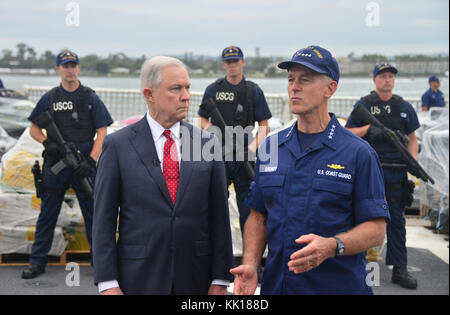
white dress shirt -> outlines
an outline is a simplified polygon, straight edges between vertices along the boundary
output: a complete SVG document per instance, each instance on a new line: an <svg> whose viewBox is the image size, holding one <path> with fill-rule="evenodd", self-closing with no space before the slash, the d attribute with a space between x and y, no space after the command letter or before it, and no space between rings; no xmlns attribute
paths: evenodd
<svg viewBox="0 0 450 315"><path fill-rule="evenodd" d="M158 157L160 162L161 169L163 172L163 165L164 145L167 138L162 134L166 129L150 116L150 115L147 111L146 118L150 128L151 132L155 145ZM180 160L181 145L180 132L180 122L178 122L170 128L172 138L175 143L177 148L178 158ZM107 281L98 283L98 288L99 292L117 287L119 287L117 280ZM229 286L229 281L225 280L221 280L217 279L212 281L212 284L216 285ZM181 164L182 163L178 163L180 168Z"/></svg>
<svg viewBox="0 0 450 315"><path fill-rule="evenodd" d="M166 129L163 127L149 115L148 111L146 116L153 138L160 163L161 169L163 172L163 163L164 145L167 140L163 133ZM169 130L171 131L171 136L175 143L177 149L178 159L180 160L181 141L180 138L180 122L175 123ZM178 163L180 168L181 163Z"/></svg>

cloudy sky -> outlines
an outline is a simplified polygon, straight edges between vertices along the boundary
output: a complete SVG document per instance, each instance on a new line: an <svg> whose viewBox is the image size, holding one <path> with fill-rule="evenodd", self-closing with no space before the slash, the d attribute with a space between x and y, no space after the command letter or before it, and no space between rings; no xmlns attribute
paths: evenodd
<svg viewBox="0 0 450 315"><path fill-rule="evenodd" d="M320 45L329 49L337 56L344 56L353 51L357 56L366 53L378 53L386 55L426 53L449 53L449 0L443 0L292 0L164 0L97 0L93 1L49 0L32 1L18 0L1 0L0 21L0 50L9 49L16 51L16 43L23 42L34 48L39 54L48 49L55 53L64 48L70 48L82 56L93 53L103 56L113 53L123 52L130 56L137 57L144 54L148 57L161 54L182 54L186 52L214 56L219 54L224 47L232 44L240 46L246 55L254 56L256 47L260 48L260 55L291 56L293 52L310 44Z"/></svg>

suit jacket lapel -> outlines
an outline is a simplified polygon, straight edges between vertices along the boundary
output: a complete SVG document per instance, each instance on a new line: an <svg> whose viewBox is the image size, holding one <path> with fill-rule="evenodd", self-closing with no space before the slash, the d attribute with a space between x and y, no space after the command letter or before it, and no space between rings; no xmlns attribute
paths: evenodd
<svg viewBox="0 0 450 315"><path fill-rule="evenodd" d="M182 121L181 122L180 131L181 139L180 176L176 199L175 204L175 208L180 204L183 198L185 190L189 183L191 177L194 164L193 159L193 126ZM188 137L187 139L182 137Z"/></svg>
<svg viewBox="0 0 450 315"><path fill-rule="evenodd" d="M135 132L130 135L130 140L141 160L154 180L160 188L162 194L171 206L172 203L167 187L165 180L163 176L155 145L151 132L151 131L145 116L141 120L133 125L132 128Z"/></svg>

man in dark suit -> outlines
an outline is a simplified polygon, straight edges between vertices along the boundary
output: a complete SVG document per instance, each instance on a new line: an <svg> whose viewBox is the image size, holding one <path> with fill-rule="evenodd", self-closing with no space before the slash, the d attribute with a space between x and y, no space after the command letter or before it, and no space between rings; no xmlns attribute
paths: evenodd
<svg viewBox="0 0 450 315"><path fill-rule="evenodd" d="M224 294L231 278L228 271L232 264L232 248L224 165L221 159L220 144L214 136L181 120L187 116L190 97L189 91L190 81L184 65L175 58L159 56L146 61L141 69L141 90L147 102L149 111L143 119L106 137L103 144L103 151L99 160L95 188L94 201L93 250L94 280L99 286L99 291L104 294ZM117 220L119 237L116 243Z"/></svg>

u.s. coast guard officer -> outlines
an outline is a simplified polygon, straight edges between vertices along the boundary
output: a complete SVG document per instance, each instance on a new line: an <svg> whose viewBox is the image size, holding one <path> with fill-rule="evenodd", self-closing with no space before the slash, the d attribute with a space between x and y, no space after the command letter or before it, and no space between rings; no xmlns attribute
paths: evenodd
<svg viewBox="0 0 450 315"><path fill-rule="evenodd" d="M340 125L334 114L328 112L328 101L337 89L339 77L338 63L326 49L313 45L297 51L290 60L279 64L279 68L288 70L288 91L292 113L297 114L297 120L292 126L269 137L260 147L255 169L255 177L246 200L252 210L245 227L243 264L231 270L235 276L235 294L253 294L257 284L256 271L267 241L269 250L262 281L261 294L371 294L370 281L366 281L366 267L365 250L382 243L389 214L385 196L382 172L376 152L366 143Z"/></svg>
<svg viewBox="0 0 450 315"><path fill-rule="evenodd" d="M258 85L244 77L244 68L246 64L243 52L238 46L229 46L222 50L222 66L226 72L226 76L217 80L206 88L201 105L198 112L200 119L202 129L207 129L211 126L220 126L217 118L211 117L206 108L207 101L211 99L215 103L227 126L232 127L240 127L253 129L256 121L258 125L257 136L253 139L244 138L244 141L250 151L254 153L259 145L268 133L269 129L268 121L272 116L263 92ZM244 162L249 160L248 154L242 161L234 155L231 159L225 157L227 181L228 187L233 183L236 194L236 200L239 212L241 230L243 231L245 223L250 212L250 210L244 201L252 180L246 171L244 166ZM222 135L222 144L225 144L225 135Z"/></svg>
<svg viewBox="0 0 450 315"><path fill-rule="evenodd" d="M387 227L386 265L393 265L392 276L392 282L409 289L416 289L418 284L416 279L408 272L407 263L406 230L406 220L404 216L405 208L408 204L408 199L412 202L412 195L411 186L408 182L407 169L401 153L383 134L378 127L365 124L352 113L348 118L346 125L347 129L366 140L376 151L380 159L383 172L387 200L390 212L390 221ZM414 107L400 96L393 93L397 71L393 65L383 63L375 66L373 72L373 81L375 85L375 91L360 99L356 104L361 104L377 118L384 126L401 134L407 139L406 147L411 155L417 159L419 145L415 132L420 126Z"/></svg>
<svg viewBox="0 0 450 315"><path fill-rule="evenodd" d="M422 95L422 111L427 111L432 107L445 107L445 100L443 92L439 90L440 85L440 81L438 77L434 75L428 79L430 89L429 87L429 89Z"/></svg>
<svg viewBox="0 0 450 315"><path fill-rule="evenodd" d="M93 200L82 190L79 178L89 176L94 179L96 170L96 162L102 149L103 140L107 132L107 128L113 121L104 104L98 96L89 88L82 85L78 79L81 68L78 56L73 52L66 50L57 55L56 61L56 70L61 78L61 84L43 95L28 118L31 122L30 129L30 135L37 141L44 145L44 154L43 176L45 190L43 194L40 212L36 227L35 238L30 257L30 265L22 273L22 278L27 279L34 278L45 271L45 267L47 263L47 255L51 247L55 228L65 192L71 184L76 193L84 219L88 241L91 245L91 236L93 213ZM39 125L39 116L46 111L50 112L65 141L72 142L85 158L76 168L66 168L56 175L52 173L51 167L63 158L58 144L54 142L55 136L49 132L45 135Z"/></svg>

